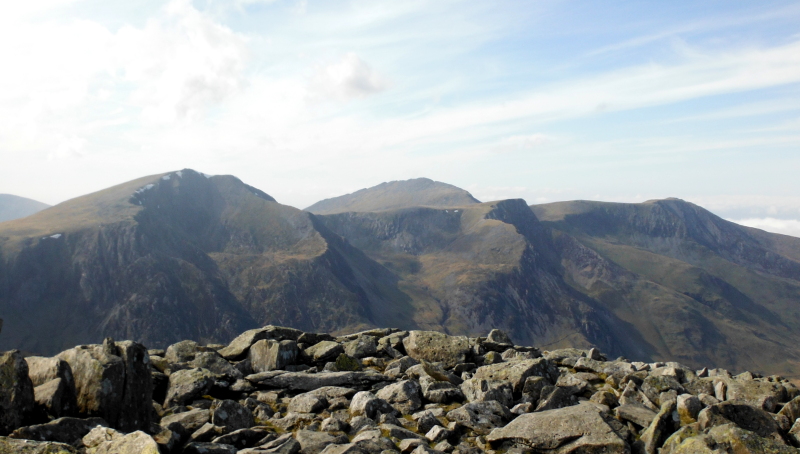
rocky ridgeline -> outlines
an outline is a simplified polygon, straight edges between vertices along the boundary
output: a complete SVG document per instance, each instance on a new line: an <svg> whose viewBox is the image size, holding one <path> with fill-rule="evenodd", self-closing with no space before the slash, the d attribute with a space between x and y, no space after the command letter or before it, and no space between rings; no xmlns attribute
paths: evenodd
<svg viewBox="0 0 800 454"><path fill-rule="evenodd" d="M721 369L695 371L676 363L649 363L609 360L595 350L566 349L546 351L514 345L504 333L494 330L485 339L450 336L435 332L377 329L340 337L269 326L242 334L226 346L182 341L163 350L150 350L132 341L74 347L52 358L24 357L15 350L0 356L0 453L139 453L412 454L553 453L800 453L800 390L781 377L760 377L748 372L734 376Z"/></svg>

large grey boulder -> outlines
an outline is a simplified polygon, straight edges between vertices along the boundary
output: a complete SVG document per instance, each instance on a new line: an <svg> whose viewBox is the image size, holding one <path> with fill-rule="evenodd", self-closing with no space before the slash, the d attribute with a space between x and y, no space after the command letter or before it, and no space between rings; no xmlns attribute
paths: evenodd
<svg viewBox="0 0 800 454"><path fill-rule="evenodd" d="M417 360L424 360L430 362L441 362L445 368L451 368L458 364L466 361L466 357L470 349L469 340L464 336L451 336L441 333L433 331L418 331L410 331L408 336L403 339L403 345L408 355Z"/></svg>
<svg viewBox="0 0 800 454"><path fill-rule="evenodd" d="M608 454L630 454L630 449L626 442L619 436L610 423L608 417L603 415L599 409L590 403L565 408L521 415L504 427L495 429L487 436L487 440L493 444L508 440L516 441L537 450L562 454L592 452Z"/></svg>
<svg viewBox="0 0 800 454"><path fill-rule="evenodd" d="M79 412L83 415L91 417L101 417L112 427L127 431L150 428L152 389L148 351L143 345L129 341L116 343L108 340L102 345L91 345L79 346L61 353L57 356L70 364L74 378Z"/></svg>
<svg viewBox="0 0 800 454"><path fill-rule="evenodd" d="M296 341L290 340L286 340L278 341L266 339L255 342L250 348L248 354L253 371L258 372L262 372L285 369L287 365L295 364L299 351Z"/></svg>
<svg viewBox="0 0 800 454"><path fill-rule="evenodd" d="M200 368L208 370L225 379L233 382L243 378L243 374L230 363L217 353L218 352L198 352L192 360L188 364L193 368Z"/></svg>
<svg viewBox="0 0 800 454"><path fill-rule="evenodd" d="M422 393L420 385L416 381L410 380L404 380L389 385L379 390L375 396L390 403L401 413L408 414L412 413L422 407Z"/></svg>
<svg viewBox="0 0 800 454"><path fill-rule="evenodd" d="M233 400L215 400L210 408L211 418L211 423L216 426L223 427L226 432L232 432L236 430L249 428L254 426L255 422L252 413L248 408Z"/></svg>
<svg viewBox="0 0 800 454"><path fill-rule="evenodd" d="M369 391L362 391L355 394L351 401L349 409L351 415L356 416L363 415L371 419L375 419L378 414L394 414L398 411L386 401L377 397Z"/></svg>
<svg viewBox="0 0 800 454"><path fill-rule="evenodd" d="M199 368L182 370L172 373L169 378L169 385L164 405L165 409L177 405L184 405L199 397L208 393L215 381L213 373L205 369Z"/></svg>
<svg viewBox="0 0 800 454"><path fill-rule="evenodd" d="M648 428L657 414L657 413L650 409L642 405L632 404L628 404L626 405L622 405L614 409L615 414L618 419L632 422L642 428Z"/></svg>
<svg viewBox="0 0 800 454"><path fill-rule="evenodd" d="M48 422L48 423L22 427L14 431L10 436L12 438L58 442L72 444L81 439L94 428L98 426L107 426L107 423L100 418L90 418L82 419L70 417L64 417Z"/></svg>
<svg viewBox="0 0 800 454"><path fill-rule="evenodd" d="M344 343L344 353L355 358L363 358L373 356L376 354L378 349L375 337L367 335L361 335L357 339Z"/></svg>
<svg viewBox="0 0 800 454"><path fill-rule="evenodd" d="M473 377L474 379L495 380L500 380L509 382L513 388L513 392L518 394L522 393L526 379L531 376L541 376L551 382L557 377L558 373L557 369L545 358L523 360L507 362L483 366L477 369Z"/></svg>
<svg viewBox="0 0 800 454"><path fill-rule="evenodd" d="M28 365L29 372L28 373L34 387L39 386L56 378L60 378L70 385L74 388L74 381L72 371L69 363L57 357L48 357L30 356L25 358Z"/></svg>
<svg viewBox="0 0 800 454"><path fill-rule="evenodd" d="M196 355L201 352L213 351L205 346L200 346L197 342L190 340L183 340L167 347L164 357L164 359L170 363L180 363L189 362L195 359Z"/></svg>
<svg viewBox="0 0 800 454"><path fill-rule="evenodd" d="M778 426L771 414L763 410L749 405L730 402L725 402L705 408L698 414L698 422L701 429L708 429L713 427L732 423L746 430L752 431L762 437L768 437L778 432Z"/></svg>
<svg viewBox="0 0 800 454"><path fill-rule="evenodd" d="M118 432L113 429L100 426L97 426L88 433L83 439L83 445L85 446L86 454L160 454L158 445L153 438L141 431L136 431L131 433L125 434Z"/></svg>
<svg viewBox="0 0 800 454"><path fill-rule="evenodd" d="M161 419L160 424L162 427L166 428L175 423L180 424L188 433L192 433L210 421L211 415L209 409L198 408L187 411L166 416Z"/></svg>
<svg viewBox="0 0 800 454"><path fill-rule="evenodd" d="M488 380L480 378L473 378L465 381L460 387L469 402L477 402L494 400L510 408L513 403L513 387L509 382L502 380Z"/></svg>
<svg viewBox="0 0 800 454"><path fill-rule="evenodd" d="M300 454L318 454L328 446L348 443L349 441L347 437L343 435L332 435L324 432L305 430L299 430L295 435L295 439L300 443L301 447Z"/></svg>
<svg viewBox="0 0 800 454"><path fill-rule="evenodd" d="M291 399L287 408L287 412L300 413L317 413L323 411L328 405L327 398L323 395L318 395L312 392L309 392L298 395Z"/></svg>
<svg viewBox="0 0 800 454"><path fill-rule="evenodd" d="M323 363L325 362L334 361L340 354L344 353L344 349L342 345L333 341L322 341L304 350L304 353L315 362Z"/></svg>
<svg viewBox="0 0 800 454"><path fill-rule="evenodd" d="M218 351L220 355L229 360L240 360L247 356L247 354L252 345L261 340L269 339L278 341L285 340L290 340L297 341L299 337L304 334L300 331L292 328L268 325L261 328L246 331L238 336L225 347Z"/></svg>
<svg viewBox="0 0 800 454"><path fill-rule="evenodd" d="M514 415L510 412L508 408L496 401L487 401L485 402L472 402L464 405L447 413L447 418L451 421L456 421L462 425L470 428L478 434L487 434L496 428L504 426Z"/></svg>
<svg viewBox="0 0 800 454"><path fill-rule="evenodd" d="M32 415L35 403L33 385L28 374L28 365L19 350L0 353L0 435L5 435L17 428L24 425Z"/></svg>
<svg viewBox="0 0 800 454"><path fill-rule="evenodd" d="M33 384L36 404L39 412L56 418L64 416L70 416L78 411L76 390L71 368L67 362L59 358L39 357L34 356L25 358L29 369L29 376Z"/></svg>

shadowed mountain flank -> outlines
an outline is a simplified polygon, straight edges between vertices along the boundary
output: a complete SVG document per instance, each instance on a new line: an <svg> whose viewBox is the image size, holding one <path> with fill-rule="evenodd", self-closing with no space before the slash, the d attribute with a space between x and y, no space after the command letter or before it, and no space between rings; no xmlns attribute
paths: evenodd
<svg viewBox="0 0 800 454"><path fill-rule="evenodd" d="M364 212L388 210L422 206L435 207L443 207L458 206L479 203L469 192L454 186L424 178L387 182L373 187L360 190L353 193L320 201L310 206L305 210L317 214L331 214L347 212Z"/></svg>
<svg viewBox="0 0 800 454"><path fill-rule="evenodd" d="M334 329L372 325L385 319L387 311L374 306L402 307L407 297L393 287L394 274L370 260L314 221L313 215L275 202L273 198L231 176L208 176L188 170L143 178L66 202L30 217L0 224L0 310L5 320L0 346L46 353L77 343L96 342L107 336L122 338L137 337L159 346L185 338L207 341L226 341L240 331L274 321L307 329Z"/></svg>
<svg viewBox="0 0 800 454"><path fill-rule="evenodd" d="M0 222L22 218L33 214L49 207L49 205L30 199L8 194L0 194Z"/></svg>
<svg viewBox="0 0 800 454"><path fill-rule="evenodd" d="M635 326L658 351L658 357L674 357L693 365L708 361L723 367L798 375L800 358L798 329L800 325L800 266L796 252L800 246L800 239L769 233L728 222L698 206L678 199L667 199L631 204L578 201L536 205L531 208L546 226L552 227L566 273L565 277L576 289L603 303L618 316Z"/></svg>

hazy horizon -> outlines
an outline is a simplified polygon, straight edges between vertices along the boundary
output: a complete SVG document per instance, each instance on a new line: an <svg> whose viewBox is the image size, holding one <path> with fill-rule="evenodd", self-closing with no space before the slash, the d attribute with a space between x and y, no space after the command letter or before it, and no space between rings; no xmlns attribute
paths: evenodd
<svg viewBox="0 0 800 454"><path fill-rule="evenodd" d="M521 197L531 204L580 199L621 202L677 197L698 204L729 220L775 232L800 236L800 6L794 2L673 2L662 4L569 2L361 1L312 2L291 0L181 0L110 4L96 0L45 0L32 5L20 3L2 8L0 52L7 68L0 77L0 160L13 164L0 167L0 192L53 204L146 175L188 168L211 174L231 174L275 197L279 202L299 208L387 181L426 177L466 189L481 201Z"/></svg>

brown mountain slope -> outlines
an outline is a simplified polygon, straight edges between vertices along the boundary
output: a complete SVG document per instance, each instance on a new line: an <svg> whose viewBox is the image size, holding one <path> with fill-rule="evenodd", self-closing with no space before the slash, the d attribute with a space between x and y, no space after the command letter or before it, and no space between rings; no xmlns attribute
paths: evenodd
<svg viewBox="0 0 800 454"><path fill-rule="evenodd" d="M100 341L105 336L141 339L153 345L163 345L185 338L207 341L226 341L242 330L268 323L279 323L311 330L329 330L386 323L388 317L407 327L414 326L388 308L403 307L408 298L396 289L394 275L324 228L308 213L276 203L270 196L229 176L208 177L190 170L143 178L64 203L27 218L0 224L0 312L5 320L0 348L18 348L46 354L70 345Z"/></svg>
<svg viewBox="0 0 800 454"><path fill-rule="evenodd" d="M799 374L800 358L800 265L794 253L800 245L800 240L743 227L724 220L695 205L676 199L668 199L635 204L621 204L581 201L536 205L531 208L544 223L554 229L554 239L559 248L567 278L575 288L603 303L618 316L636 326L648 343L657 348L657 358L676 358L689 364L709 363L734 370L748 369L768 373Z"/></svg>
<svg viewBox="0 0 800 454"><path fill-rule="evenodd" d="M317 214L331 214L347 212L360 212L379 211L421 206L438 207L445 207L458 206L479 203L469 192L448 184L434 181L426 178L419 178L402 181L395 181L384 183L349 194L320 201L309 207L305 210Z"/></svg>

